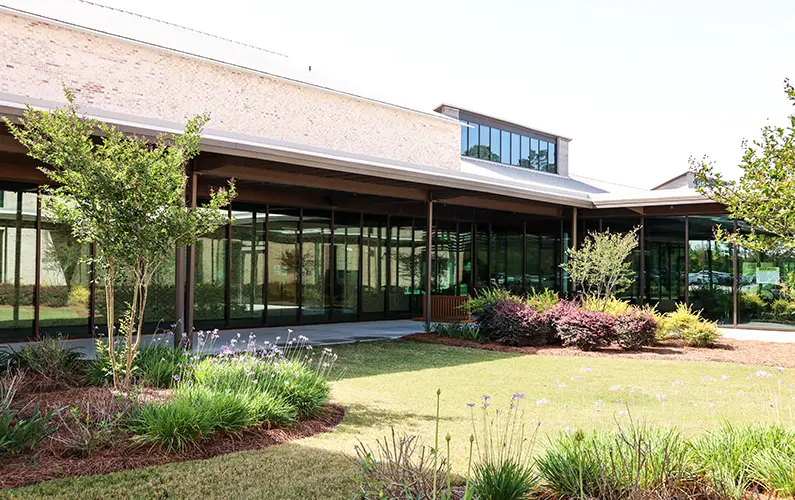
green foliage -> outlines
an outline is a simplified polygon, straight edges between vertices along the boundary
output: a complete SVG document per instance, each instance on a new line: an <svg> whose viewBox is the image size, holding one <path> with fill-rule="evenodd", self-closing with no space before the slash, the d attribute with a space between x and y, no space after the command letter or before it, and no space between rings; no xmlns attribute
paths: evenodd
<svg viewBox="0 0 795 500"><path fill-rule="evenodd" d="M634 308L629 302L620 299L613 296L601 297L594 295L587 295L580 303L580 307L588 311L601 312L608 314L615 317L621 315L631 312Z"/></svg>
<svg viewBox="0 0 795 500"><path fill-rule="evenodd" d="M214 434L217 422L213 407L195 406L188 398L176 397L172 400L164 404L148 403L141 406L134 411L130 428L134 436L134 441L140 444L159 445L170 451L184 452L188 447L196 447L201 440Z"/></svg>
<svg viewBox="0 0 795 500"><path fill-rule="evenodd" d="M41 377L46 384L55 387L64 387L74 383L80 371L82 355L77 347L65 347L63 343L64 337L60 336L40 338L16 351L9 347L5 362L17 369L27 371Z"/></svg>
<svg viewBox="0 0 795 500"><path fill-rule="evenodd" d="M431 332L442 336L456 338L473 341L481 341L485 340L485 336L481 334L480 330L476 324L468 323L436 323L431 326Z"/></svg>
<svg viewBox="0 0 795 500"><path fill-rule="evenodd" d="M691 481L693 477L688 460L688 443L677 431L632 426L614 433L598 432L586 433L579 431L569 434L564 433L550 440L545 450L537 460L539 474L546 488L561 498L588 498L601 499L624 498L688 498L693 488Z"/></svg>
<svg viewBox="0 0 795 500"><path fill-rule="evenodd" d="M541 293L534 290L529 293L525 299L525 303L538 312L542 313L556 306L561 301L558 293L552 290L545 288Z"/></svg>
<svg viewBox="0 0 795 500"><path fill-rule="evenodd" d="M696 174L696 190L724 206L732 218L745 221L757 230L749 232L730 232L720 227L716 228L716 236L719 240L737 244L745 248L765 253L781 254L795 249L795 218L792 211L795 206L795 185L791 182L795 174L795 114L791 114L785 127L769 125L762 128L761 139L743 143L744 154L739 165L742 173L739 180L728 180L706 160L690 159L691 170ZM788 100L795 104L795 91L786 80L784 90Z"/></svg>
<svg viewBox="0 0 795 500"><path fill-rule="evenodd" d="M628 288L634 280L632 272L630 256L638 244L638 227L626 233L596 232L589 232L579 249L569 249L567 262L560 265L567 272L578 290L600 299L612 296Z"/></svg>
<svg viewBox="0 0 795 500"><path fill-rule="evenodd" d="M39 445L43 438L52 431L51 420L55 411L51 410L43 414L37 404L31 414L24 418L19 412L11 406L21 379L21 372L6 373L0 380L0 456L11 452L11 454L35 450Z"/></svg>
<svg viewBox="0 0 795 500"><path fill-rule="evenodd" d="M96 356L89 364L86 370L85 378L88 385L100 387L109 384L113 384L114 378L114 363L111 358L108 338L95 338L95 345ZM116 367L115 376L131 380L132 375L136 372L138 367L135 361L137 357L137 352L129 365L130 378L127 377L128 369L126 364L118 364ZM118 342L114 344L114 354L116 359L121 359L126 357L129 349L126 343Z"/></svg>
<svg viewBox="0 0 795 500"><path fill-rule="evenodd" d="M770 314L776 321L785 322L791 322L795 321L795 302L784 298L778 298L770 305Z"/></svg>
<svg viewBox="0 0 795 500"><path fill-rule="evenodd" d="M681 332L681 336L687 345L694 347L713 347L715 343L722 335L718 329L716 324L712 322L703 321L686 326Z"/></svg>
<svg viewBox="0 0 795 500"><path fill-rule="evenodd" d="M532 467L525 463L518 462L513 459L508 458L500 462L479 462L474 467L473 490L477 498L485 498L495 500L519 500L527 498L529 493L533 490L537 482Z"/></svg>
<svg viewBox="0 0 795 500"><path fill-rule="evenodd" d="M769 490L785 492L793 487L793 477L786 478L788 470L792 475L795 465L795 433L780 427L751 426L743 427L724 425L693 442L693 460L699 473L722 498L742 499L755 481Z"/></svg>
<svg viewBox="0 0 795 500"><path fill-rule="evenodd" d="M191 353L180 346L176 347L156 342L148 345L141 349L136 361L137 370L135 375L137 380L149 387L162 388L168 388L175 384L176 379L183 377L191 360Z"/></svg>
<svg viewBox="0 0 795 500"><path fill-rule="evenodd" d="M70 306L84 306L88 304L90 299L90 291L89 287L78 285L73 285L69 290L67 304Z"/></svg>
<svg viewBox="0 0 795 500"><path fill-rule="evenodd" d="M127 135L113 126L81 116L71 91L65 90L68 105L52 111L27 108L19 126L5 117L5 122L13 136L28 149L28 155L44 164L39 168L53 184L43 187L42 208L55 223L68 225L77 242L97 244L97 263L103 272L110 345L114 344L116 317L114 288L126 278L133 282L133 296L121 318L118 328L126 345L117 364L115 349L108 350L115 386L131 384L132 367L140 342L149 284L153 276L176 246L192 244L201 236L227 222L227 214L223 210L235 195L234 186L211 193L207 205L187 210L185 196L187 162L198 154L202 128L210 118L205 114L188 121L182 135L163 134L154 140Z"/></svg>
<svg viewBox="0 0 795 500"><path fill-rule="evenodd" d="M475 295L469 298L463 307L467 308L473 313L478 314L483 312L489 307L497 303L510 301L520 303L522 298L513 294L509 291L503 288L497 287L491 287L476 290Z"/></svg>
<svg viewBox="0 0 795 500"><path fill-rule="evenodd" d="M695 325L703 321L700 311L694 311L690 305L683 303L679 303L674 311L667 313L664 317L661 327L666 338L671 337L680 337L683 331L690 326Z"/></svg>

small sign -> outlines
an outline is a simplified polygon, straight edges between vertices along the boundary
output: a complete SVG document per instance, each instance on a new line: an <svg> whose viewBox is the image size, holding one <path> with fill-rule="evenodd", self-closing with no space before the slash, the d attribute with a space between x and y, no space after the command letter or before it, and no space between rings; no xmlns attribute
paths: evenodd
<svg viewBox="0 0 795 500"><path fill-rule="evenodd" d="M756 270L756 284L772 284L780 282L780 269L771 263L760 263Z"/></svg>

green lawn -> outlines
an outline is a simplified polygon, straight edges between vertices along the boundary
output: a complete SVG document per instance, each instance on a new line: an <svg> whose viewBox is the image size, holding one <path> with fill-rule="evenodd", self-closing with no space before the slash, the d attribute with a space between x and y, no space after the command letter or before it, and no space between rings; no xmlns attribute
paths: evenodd
<svg viewBox="0 0 795 500"><path fill-rule="evenodd" d="M388 432L391 425L401 432L420 434L432 445L436 389L442 388L441 434L452 433L455 456L465 457L471 431L469 402L479 403L482 394L490 394L494 409L506 404L513 393L525 393L524 405L527 421L541 422L541 434L557 433L566 428L614 427L614 420L629 421L618 411L628 406L635 420L650 424L676 426L686 434L703 432L725 421L737 423L772 422L793 426L794 371L735 364L553 356L527 356L406 342L384 342L340 346L337 374L332 397L347 407L347 417L335 431L262 451L240 453L204 461L181 463L96 477L51 482L12 492L19 497L61 496L69 498L130 497L305 498L350 498L356 487L350 482L356 466L343 454L350 454L358 437L368 443ZM459 470L466 465L460 458L453 463Z"/></svg>

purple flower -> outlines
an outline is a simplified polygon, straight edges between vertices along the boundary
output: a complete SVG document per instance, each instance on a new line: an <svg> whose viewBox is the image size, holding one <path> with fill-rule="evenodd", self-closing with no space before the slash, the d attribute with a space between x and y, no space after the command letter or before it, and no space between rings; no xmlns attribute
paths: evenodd
<svg viewBox="0 0 795 500"><path fill-rule="evenodd" d="M470 402L466 404L467 407L472 408L475 406L475 403Z"/></svg>
<svg viewBox="0 0 795 500"><path fill-rule="evenodd" d="M518 399L524 399L525 395L522 393L516 393L511 396L511 400L514 401Z"/></svg>
<svg viewBox="0 0 795 500"><path fill-rule="evenodd" d="M178 382L179 380L180 382L180 378L179 375L175 375L177 374L173 375L173 380Z"/></svg>

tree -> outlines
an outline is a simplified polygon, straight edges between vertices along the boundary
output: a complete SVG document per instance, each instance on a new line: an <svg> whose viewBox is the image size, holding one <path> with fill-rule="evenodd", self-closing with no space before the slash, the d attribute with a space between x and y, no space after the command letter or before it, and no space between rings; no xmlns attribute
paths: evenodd
<svg viewBox="0 0 795 500"><path fill-rule="evenodd" d="M754 140L750 146L745 140L742 145L744 152L739 166L742 172L740 180L728 180L714 170L714 164L704 159L700 160L690 159L690 168L695 173L697 190L709 198L725 206L732 219L746 221L753 229L749 232L728 231L719 227L715 229L716 239L760 252L776 254L789 253L795 249L795 113L789 116L789 125L782 127L769 125L761 129L761 140ZM795 106L795 90L786 79L785 91L787 97Z"/></svg>
<svg viewBox="0 0 795 500"><path fill-rule="evenodd" d="M465 156L484 159L495 162L500 162L500 156L492 152L490 147L485 145L476 145L472 146L466 151Z"/></svg>
<svg viewBox="0 0 795 500"><path fill-rule="evenodd" d="M129 386L135 358L140 345L149 282L174 248L195 243L198 238L227 222L227 210L222 210L235 196L234 183L230 181L228 189L211 192L209 203L193 209L186 208L185 193L187 178L185 168L189 160L198 154L202 128L209 118L206 114L191 118L182 135L162 134L153 140L125 134L113 126L80 116L72 92L65 90L67 105L51 111L27 108L19 126L3 117L13 136L28 149L28 155L44 164L40 169L54 184L42 187L42 207L53 222L67 224L79 243L96 243L96 265L104 270L104 282L108 329L108 342L114 385L117 389ZM133 283L132 299L116 325L115 288L125 277ZM116 353L116 330L123 340L122 349Z"/></svg>
<svg viewBox="0 0 795 500"><path fill-rule="evenodd" d="M597 232L589 232L579 249L570 249L568 255L568 262L560 265L570 276L576 288L599 299L607 298L628 288L633 282L630 255L638 244L637 233L641 227L637 227L625 233Z"/></svg>

